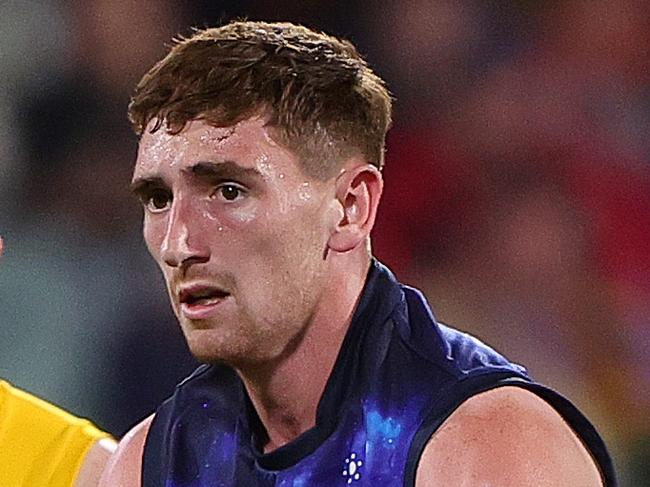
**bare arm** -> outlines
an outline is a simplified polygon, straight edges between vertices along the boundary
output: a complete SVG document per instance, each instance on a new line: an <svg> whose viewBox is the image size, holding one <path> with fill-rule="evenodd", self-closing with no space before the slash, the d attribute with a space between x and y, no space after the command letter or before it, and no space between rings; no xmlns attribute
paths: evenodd
<svg viewBox="0 0 650 487"><path fill-rule="evenodd" d="M130 430L119 443L117 450L108 463L99 483L99 487L141 487L141 478L142 458L145 442L149 428L153 419L153 415L151 415Z"/></svg>
<svg viewBox="0 0 650 487"><path fill-rule="evenodd" d="M416 476L416 487L440 487L452 485L460 487L511 487L529 485L541 487L602 487L602 481L597 466L584 446L573 431L555 410L535 394L517 387L502 387L476 396L468 400L446 420L427 445L420 460Z"/></svg>
<svg viewBox="0 0 650 487"><path fill-rule="evenodd" d="M111 438L102 438L95 442L85 456L82 464L74 482L74 487L97 487L101 475L113 453L116 451L117 443Z"/></svg>

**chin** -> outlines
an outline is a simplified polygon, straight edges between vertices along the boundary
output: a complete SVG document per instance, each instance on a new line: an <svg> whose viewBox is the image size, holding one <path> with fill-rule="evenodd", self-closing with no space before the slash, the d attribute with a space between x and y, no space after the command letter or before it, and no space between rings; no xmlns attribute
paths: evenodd
<svg viewBox="0 0 650 487"><path fill-rule="evenodd" d="M220 330L208 329L194 329L185 334L190 352L200 363L217 364L225 364L236 367L262 362L257 356L259 351L253 346L247 346L241 337L226 336Z"/></svg>
<svg viewBox="0 0 650 487"><path fill-rule="evenodd" d="M185 333L188 347L193 356L199 361L206 363L222 362L226 360L228 355L227 351L229 347L228 344L219 339L214 330L204 329L191 329Z"/></svg>

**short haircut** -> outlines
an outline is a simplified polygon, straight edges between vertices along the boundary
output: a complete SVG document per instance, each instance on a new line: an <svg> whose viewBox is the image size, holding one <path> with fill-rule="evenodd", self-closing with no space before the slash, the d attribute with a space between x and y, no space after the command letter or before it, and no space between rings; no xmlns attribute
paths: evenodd
<svg viewBox="0 0 650 487"><path fill-rule="evenodd" d="M136 87L128 109L129 118L137 134L141 136L153 119L150 131L159 130L163 124L169 133L179 133L191 120L203 120L215 126L230 126L255 115L268 117L267 123L277 129L281 142L300 157L305 173L324 180L334 174L346 157L360 156L381 170L384 162L385 137L391 123L392 99L384 83L371 69L351 43L295 24L246 21L235 21L217 28L198 30L190 37L176 40L169 53L146 73Z"/></svg>

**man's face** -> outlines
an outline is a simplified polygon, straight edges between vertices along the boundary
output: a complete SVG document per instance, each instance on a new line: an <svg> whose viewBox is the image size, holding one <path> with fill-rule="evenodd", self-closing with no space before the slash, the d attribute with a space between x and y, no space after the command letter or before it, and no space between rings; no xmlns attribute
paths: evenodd
<svg viewBox="0 0 650 487"><path fill-rule="evenodd" d="M333 180L320 182L305 176L294 153L275 142L263 119L254 117L227 128L217 128L200 121L190 122L180 134L170 136L163 129L152 134L145 131L140 143L133 181L134 190L144 204L144 237L149 250L163 272L173 309L178 318L192 352L202 361L223 361L233 364L252 364L277 358L300 337L317 305L325 283L325 260L327 243L337 212L332 211L336 201Z"/></svg>

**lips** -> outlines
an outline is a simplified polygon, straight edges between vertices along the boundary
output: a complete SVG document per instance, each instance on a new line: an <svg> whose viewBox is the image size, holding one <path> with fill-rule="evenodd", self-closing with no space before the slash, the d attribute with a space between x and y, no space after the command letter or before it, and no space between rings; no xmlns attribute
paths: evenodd
<svg viewBox="0 0 650 487"><path fill-rule="evenodd" d="M209 318L212 314L224 300L230 296L228 292L220 288L208 285L191 285L181 288L178 294L182 312L187 317L191 319L202 319Z"/></svg>

